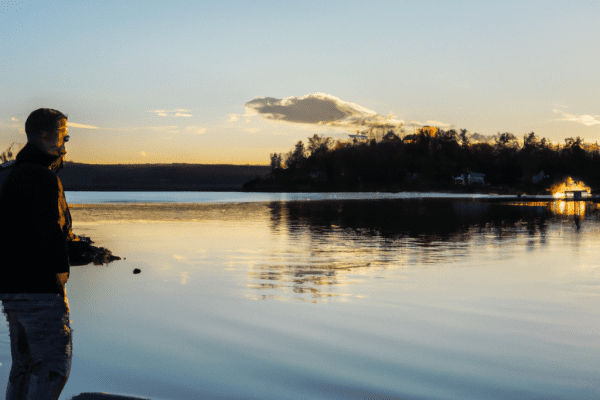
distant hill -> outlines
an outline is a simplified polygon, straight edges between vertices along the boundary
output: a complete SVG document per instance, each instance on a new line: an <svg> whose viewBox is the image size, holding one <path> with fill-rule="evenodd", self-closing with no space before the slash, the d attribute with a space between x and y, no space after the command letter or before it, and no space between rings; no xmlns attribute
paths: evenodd
<svg viewBox="0 0 600 400"><path fill-rule="evenodd" d="M244 183L259 176L263 176L270 172L271 168L267 166L235 165L176 164L123 164L119 165L97 164L87 164L67 162L59 174L65 190L70 191L232 191L241 190Z"/></svg>

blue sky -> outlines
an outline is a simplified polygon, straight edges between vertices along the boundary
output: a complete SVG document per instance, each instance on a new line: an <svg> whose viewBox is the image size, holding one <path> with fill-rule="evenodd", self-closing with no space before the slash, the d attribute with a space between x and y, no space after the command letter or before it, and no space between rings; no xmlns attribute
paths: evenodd
<svg viewBox="0 0 600 400"><path fill-rule="evenodd" d="M0 149L25 139L21 129L29 112L40 107L56 108L68 114L70 122L98 129L71 126L68 160L95 163L171 162L256 164L269 162L269 153L289 151L294 143L316 133L342 139L359 129L349 125L311 122L298 122L254 112L244 106L257 98L302 98L314 94L353 109L366 109L395 123L439 125L489 135L508 131L520 136L533 131L556 142L575 135L593 143L600 138L600 51L600 3L596 1L375 1L370 3L353 1L170 1L38 1L0 1Z"/></svg>

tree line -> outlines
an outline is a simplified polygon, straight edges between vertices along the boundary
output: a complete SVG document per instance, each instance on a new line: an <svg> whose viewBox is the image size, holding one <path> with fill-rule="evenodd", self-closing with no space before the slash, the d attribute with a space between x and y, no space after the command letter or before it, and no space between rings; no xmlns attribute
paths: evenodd
<svg viewBox="0 0 600 400"><path fill-rule="evenodd" d="M291 189L353 190L394 188L401 189L414 185L445 186L454 184L453 177L470 172L483 173L487 184L500 187L540 190L567 176L573 176L593 186L600 184L600 148L598 143L587 143L580 137L564 139L564 144L555 144L530 132L521 140L511 133L500 133L490 140L480 140L482 136L477 134L470 135L466 130L446 130L424 127L412 135L401 137L391 130L380 140L347 141L337 140L316 134L308 139L307 144L299 140L287 154L275 153L270 155L271 173L266 177L248 183L245 187L250 189L270 185ZM534 185L531 179L542 171L545 178Z"/></svg>

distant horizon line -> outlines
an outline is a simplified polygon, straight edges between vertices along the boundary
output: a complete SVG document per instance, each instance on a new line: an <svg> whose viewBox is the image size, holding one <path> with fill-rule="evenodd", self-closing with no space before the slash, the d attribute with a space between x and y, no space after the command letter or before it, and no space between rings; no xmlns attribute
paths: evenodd
<svg viewBox="0 0 600 400"><path fill-rule="evenodd" d="M224 165L247 166L256 166L267 167L271 165L267 163L263 164L236 163L199 163L179 162L167 163L163 162L153 163L107 163L98 163L82 162L70 160L66 160L65 163L68 164L75 164L98 165Z"/></svg>

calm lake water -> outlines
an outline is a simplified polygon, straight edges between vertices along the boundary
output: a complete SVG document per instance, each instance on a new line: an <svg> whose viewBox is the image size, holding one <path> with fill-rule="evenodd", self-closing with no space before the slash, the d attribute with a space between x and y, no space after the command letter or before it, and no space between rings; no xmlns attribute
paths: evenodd
<svg viewBox="0 0 600 400"><path fill-rule="evenodd" d="M68 287L74 344L72 372L61 399L89 390L145 396L158 400L197 399L600 399L600 212L594 202L492 202L488 196L466 199L408 195L190 193L186 194L144 193L68 193L76 234L87 236L125 259L105 266L73 267ZM11 361L6 321L0 322L0 386L6 382Z"/></svg>

